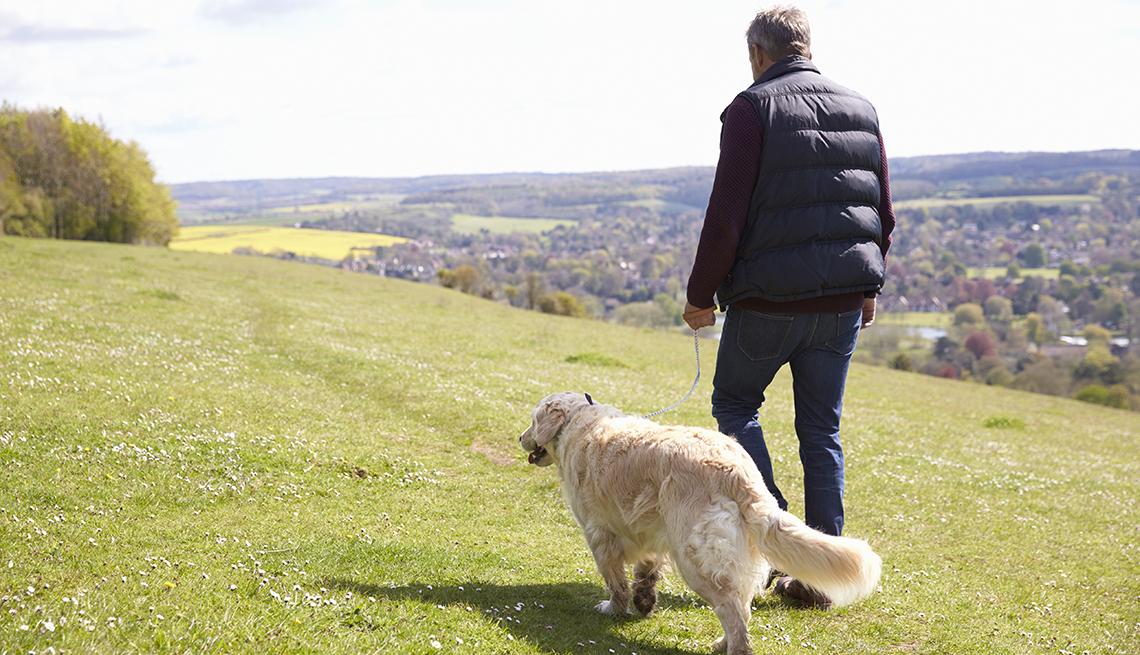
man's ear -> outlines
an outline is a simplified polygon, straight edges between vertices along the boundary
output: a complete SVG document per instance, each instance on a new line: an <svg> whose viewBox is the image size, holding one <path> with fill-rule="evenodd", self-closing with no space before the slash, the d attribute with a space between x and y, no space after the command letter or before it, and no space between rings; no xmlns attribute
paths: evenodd
<svg viewBox="0 0 1140 655"><path fill-rule="evenodd" d="M547 405L536 417L534 433L534 439L537 446L544 447L552 441L565 424L567 416L566 411L561 407Z"/></svg>
<svg viewBox="0 0 1140 655"><path fill-rule="evenodd" d="M762 67L765 62L765 54L763 50L759 45L753 44L749 44L750 60L758 67Z"/></svg>

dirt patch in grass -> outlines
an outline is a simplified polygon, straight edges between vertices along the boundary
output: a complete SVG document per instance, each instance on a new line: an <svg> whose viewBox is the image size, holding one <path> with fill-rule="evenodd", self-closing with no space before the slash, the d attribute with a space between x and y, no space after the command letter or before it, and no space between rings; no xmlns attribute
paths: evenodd
<svg viewBox="0 0 1140 655"><path fill-rule="evenodd" d="M484 456L494 464L502 466L514 466L519 460L504 453L499 449L479 442L474 442L471 446L471 450Z"/></svg>
<svg viewBox="0 0 1140 655"><path fill-rule="evenodd" d="M627 364L618 359L599 353L588 352L568 356L565 360L568 363L576 363L602 367L625 368L631 368Z"/></svg>

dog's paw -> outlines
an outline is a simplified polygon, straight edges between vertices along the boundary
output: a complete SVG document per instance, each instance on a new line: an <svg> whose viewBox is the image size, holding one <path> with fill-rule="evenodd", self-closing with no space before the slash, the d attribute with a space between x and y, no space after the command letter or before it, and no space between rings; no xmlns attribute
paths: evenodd
<svg viewBox="0 0 1140 655"><path fill-rule="evenodd" d="M610 616L622 616L627 612L622 608L620 608L610 600L604 600L596 605L594 609L599 613Z"/></svg>
<svg viewBox="0 0 1140 655"><path fill-rule="evenodd" d="M633 604L640 615L646 617L651 613L656 605L657 599L656 593L654 587L650 586L635 586L635 592L633 598Z"/></svg>
<svg viewBox="0 0 1140 655"><path fill-rule="evenodd" d="M723 654L727 652L727 640L726 636L722 636L715 641L714 641L711 647L713 654Z"/></svg>

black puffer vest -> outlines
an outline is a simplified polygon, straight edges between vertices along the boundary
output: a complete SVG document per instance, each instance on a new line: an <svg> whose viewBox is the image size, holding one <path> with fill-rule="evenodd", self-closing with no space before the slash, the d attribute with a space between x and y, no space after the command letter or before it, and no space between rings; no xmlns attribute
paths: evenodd
<svg viewBox="0 0 1140 655"><path fill-rule="evenodd" d="M748 224L740 240L731 274L716 292L721 308L748 297L778 302L882 289L885 265L881 249L881 226L878 213L882 167L877 113L864 97L823 77L810 60L795 56L780 60L740 96L751 102L759 119L763 143L758 178L752 194Z"/></svg>

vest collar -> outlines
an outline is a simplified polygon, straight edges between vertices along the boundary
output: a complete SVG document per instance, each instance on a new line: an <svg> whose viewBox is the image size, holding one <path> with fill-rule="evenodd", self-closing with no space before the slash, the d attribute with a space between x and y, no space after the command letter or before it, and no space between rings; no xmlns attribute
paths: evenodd
<svg viewBox="0 0 1140 655"><path fill-rule="evenodd" d="M794 72L809 71L819 74L818 69L811 60L799 55L791 55L778 61L774 64L757 80L748 88L752 88L781 76Z"/></svg>

